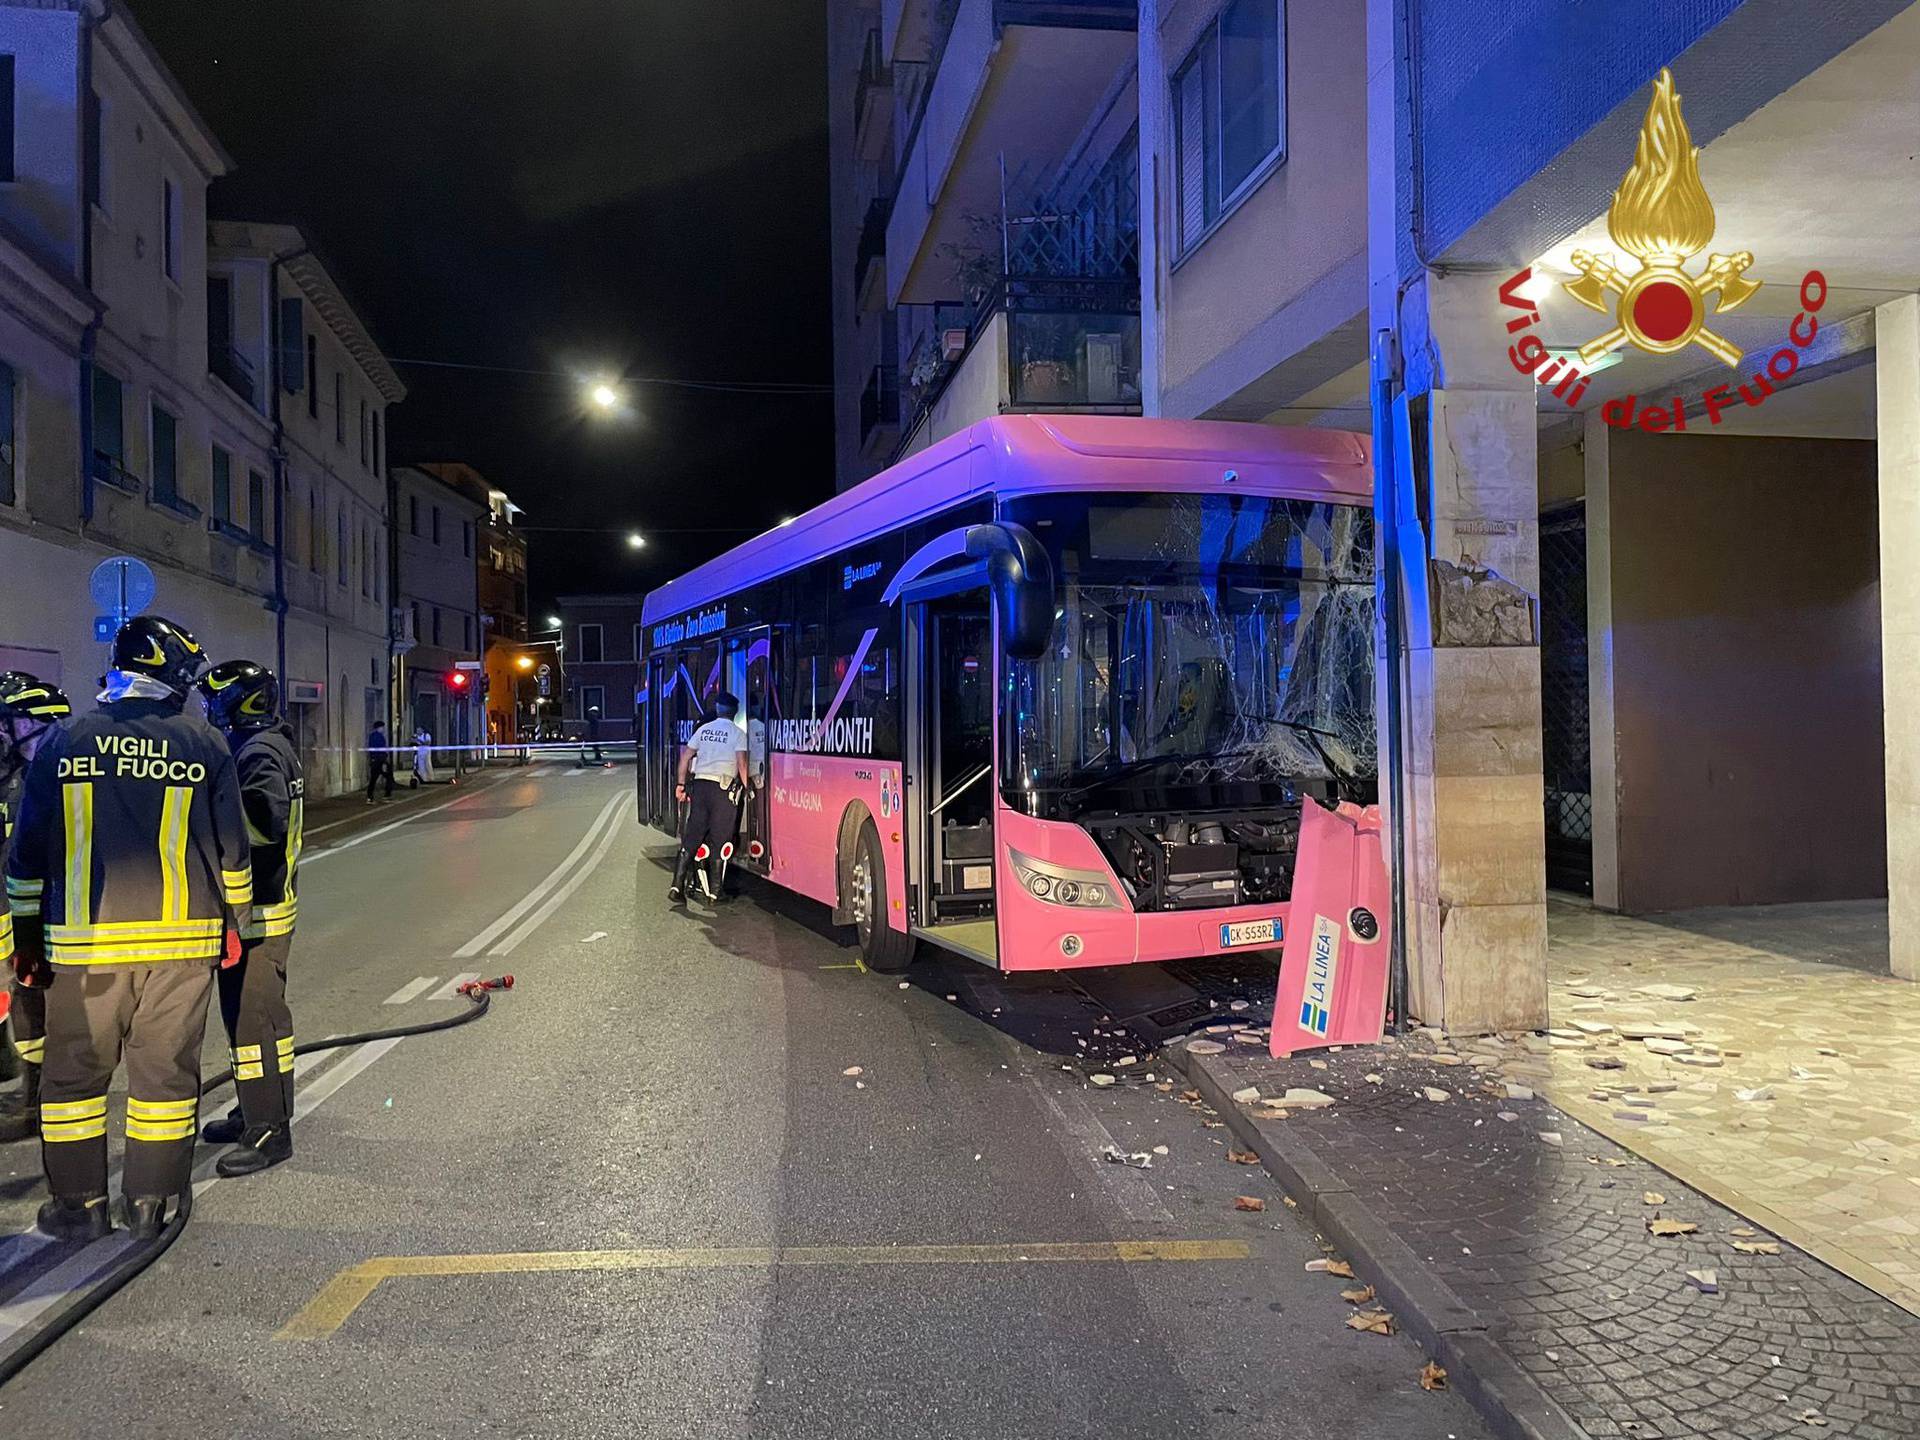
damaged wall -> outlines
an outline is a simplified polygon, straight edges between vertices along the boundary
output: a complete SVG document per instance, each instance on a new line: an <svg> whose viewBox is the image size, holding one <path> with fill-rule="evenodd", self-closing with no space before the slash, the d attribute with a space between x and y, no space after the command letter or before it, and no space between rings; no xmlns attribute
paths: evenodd
<svg viewBox="0 0 1920 1440"><path fill-rule="evenodd" d="M1612 433L1610 440L1612 651L1620 907L1629 912L1883 896L1887 893L1881 686L1876 454L1872 442Z"/></svg>

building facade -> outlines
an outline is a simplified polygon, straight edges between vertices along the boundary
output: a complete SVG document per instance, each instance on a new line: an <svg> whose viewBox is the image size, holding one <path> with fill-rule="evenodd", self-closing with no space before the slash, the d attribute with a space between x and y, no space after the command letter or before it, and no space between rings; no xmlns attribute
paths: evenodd
<svg viewBox="0 0 1920 1440"><path fill-rule="evenodd" d="M419 467L400 465L391 468L396 593L395 686L397 722L408 737L426 731L436 744L462 746L484 744L484 652L486 639L479 599L482 539L487 509L483 500Z"/></svg>
<svg viewBox="0 0 1920 1440"><path fill-rule="evenodd" d="M555 603L561 626L564 661L564 701L562 715L565 736L570 739L588 736L594 728L594 712L599 712L598 734L602 740L632 740L646 649L640 626L643 595L600 594L560 596Z"/></svg>
<svg viewBox="0 0 1920 1440"><path fill-rule="evenodd" d="M0 566L9 599L0 616L0 658L89 694L105 664L87 577L100 560L122 554L146 561L158 579L152 609L189 626L215 656L255 658L279 670L313 794L329 794L358 784L365 724L386 709L385 487L378 477L386 408L405 393L329 274L291 227L208 225L206 187L232 165L124 9L51 0L31 6L0 3L0 53L12 57L11 183L0 187L0 389L9 430L0 480Z"/></svg>
<svg viewBox="0 0 1920 1440"><path fill-rule="evenodd" d="M1920 429L1920 244L1887 191L1920 131L1920 8L1904 0L1594 6L1559 0L1496 15L1474 0L1060 0L837 0L829 37L838 453L843 486L986 413L1108 405L1154 415L1328 426L1371 434L1399 569L1384 588L1401 650L1382 694L1384 791L1398 794L1411 1013L1465 1032L1545 1023L1551 887L1623 912L1888 897L1892 973L1919 978L1920 729L1895 701L1914 665L1915 435ZM1664 70L1672 70L1717 226L1710 249L1748 262L1761 288L1708 299L1722 352L1613 350L1578 389L1556 385L1614 298L1586 256L1622 250L1608 217ZM1428 598L1447 586L1517 607L1499 642L1449 627ZM1533 326L1555 367L1519 368L1513 326ZM1818 734L1821 801L1787 805ZM1135 279L1128 303L1101 295L1114 275ZM1683 435L1665 420L1677 396L1694 418ZM1669 403L1624 421L1625 408L1651 394Z"/></svg>
<svg viewBox="0 0 1920 1440"><path fill-rule="evenodd" d="M485 733L490 743L513 743L529 731L538 697L538 667L545 662L553 675L553 645L530 646L527 543L516 522L520 511L507 494L470 466L456 462L421 463L417 468L484 506L476 547L478 602L483 638Z"/></svg>

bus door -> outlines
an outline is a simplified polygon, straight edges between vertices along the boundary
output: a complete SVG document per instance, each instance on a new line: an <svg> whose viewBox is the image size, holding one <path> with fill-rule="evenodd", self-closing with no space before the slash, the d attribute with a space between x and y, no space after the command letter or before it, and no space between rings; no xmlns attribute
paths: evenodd
<svg viewBox="0 0 1920 1440"><path fill-rule="evenodd" d="M640 787L640 806L643 823L669 824L674 807L672 797L672 767L677 761L677 752L663 722L666 706L664 687L669 674L666 657L656 654L648 661L645 686L636 730L638 783Z"/></svg>
<svg viewBox="0 0 1920 1440"><path fill-rule="evenodd" d="M910 601L906 607L908 702L906 710L911 830L910 873L917 901L918 928L932 940L996 964L999 951L994 917L993 764L992 738L994 646L990 602L985 588L970 588L952 594Z"/></svg>
<svg viewBox="0 0 1920 1440"><path fill-rule="evenodd" d="M753 788L742 807L735 852L730 862L764 876L770 869L768 746L771 696L773 692L771 630L765 626L727 636L723 664L724 688L741 700L739 719L747 731L749 771Z"/></svg>

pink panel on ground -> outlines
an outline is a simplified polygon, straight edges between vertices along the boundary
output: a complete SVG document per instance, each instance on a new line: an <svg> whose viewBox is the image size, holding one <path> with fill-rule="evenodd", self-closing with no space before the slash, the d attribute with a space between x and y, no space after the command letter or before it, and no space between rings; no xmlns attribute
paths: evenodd
<svg viewBox="0 0 1920 1440"><path fill-rule="evenodd" d="M771 878L787 888L832 906L838 899L838 841L841 822L850 804L862 803L874 820L887 870L889 921L894 929L905 930L904 852L901 837L901 768L898 762L777 752L771 757L768 837L772 860Z"/></svg>
<svg viewBox="0 0 1920 1440"><path fill-rule="evenodd" d="M1380 809L1344 804L1332 812L1308 800L1304 806L1291 904L1294 922L1286 934L1269 1049L1274 1056L1332 1045L1376 1043L1382 1037L1390 967L1390 911L1388 874L1380 846Z"/></svg>

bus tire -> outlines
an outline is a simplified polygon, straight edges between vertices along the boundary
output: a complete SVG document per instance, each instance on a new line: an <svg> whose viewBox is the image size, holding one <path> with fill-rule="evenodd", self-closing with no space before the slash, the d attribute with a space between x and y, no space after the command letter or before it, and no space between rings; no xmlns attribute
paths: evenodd
<svg viewBox="0 0 1920 1440"><path fill-rule="evenodd" d="M846 906L858 935L864 965L871 971L889 974L905 971L912 963L916 947L914 937L902 930L895 930L888 924L886 899L888 892L885 863L878 836L870 823L859 830L843 885Z"/></svg>

